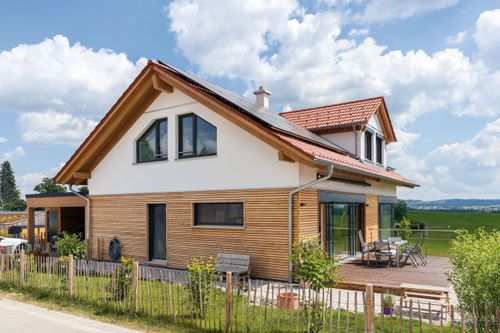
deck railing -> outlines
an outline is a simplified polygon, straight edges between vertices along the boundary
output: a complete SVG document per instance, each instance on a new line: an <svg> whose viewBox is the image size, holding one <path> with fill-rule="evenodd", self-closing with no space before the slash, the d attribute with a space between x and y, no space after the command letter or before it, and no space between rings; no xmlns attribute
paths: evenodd
<svg viewBox="0 0 500 333"><path fill-rule="evenodd" d="M446 305L437 301L427 301L402 295L392 295L395 305L384 310L383 297L381 293L374 292L372 284L358 290L347 290L326 288L316 291L302 285L257 279L240 280L229 273L224 280L221 275L210 278L198 276L198 285L204 287L193 290L192 279L186 271L140 265L136 262L127 266L118 263L87 260L78 260L26 255L22 252L19 256L0 255L0 286L20 288L27 292L42 292L46 295L71 299L81 303L122 313L131 313L194 327L199 330L231 332L419 332L430 332L434 329L449 332L477 331L486 328L492 331L496 329L500 314L499 310L489 312L491 316L477 317L477 312Z"/></svg>

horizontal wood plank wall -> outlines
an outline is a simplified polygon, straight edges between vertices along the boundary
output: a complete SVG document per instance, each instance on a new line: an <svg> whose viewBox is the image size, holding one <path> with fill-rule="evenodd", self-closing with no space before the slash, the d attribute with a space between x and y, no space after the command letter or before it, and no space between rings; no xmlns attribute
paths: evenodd
<svg viewBox="0 0 500 333"><path fill-rule="evenodd" d="M144 261L148 258L147 250L147 203L166 203L168 224L167 231L168 239L167 258L169 267L185 268L188 261L194 257L205 256L215 256L217 252L248 254L251 256L251 276L285 280L287 276L288 193L291 189L263 189L261 190L247 190L146 194L101 196L91 196L92 208L92 242L94 257L98 257L97 246L97 238L101 238L103 246L100 250L103 259L108 259L107 250L108 243L116 235L122 243L122 255ZM245 202L245 228L222 228L192 227L193 202ZM312 218L311 207L303 206L306 215ZM315 195L307 193L307 197L310 201Z"/></svg>
<svg viewBox="0 0 500 333"><path fill-rule="evenodd" d="M374 241L378 239L379 218L378 199L377 195L366 195L365 216L365 240L368 242Z"/></svg>
<svg viewBox="0 0 500 333"><path fill-rule="evenodd" d="M309 237L319 237L319 191L314 189L306 189L301 191L300 192L300 204L298 208L299 210L300 222L299 226L300 234L300 238Z"/></svg>

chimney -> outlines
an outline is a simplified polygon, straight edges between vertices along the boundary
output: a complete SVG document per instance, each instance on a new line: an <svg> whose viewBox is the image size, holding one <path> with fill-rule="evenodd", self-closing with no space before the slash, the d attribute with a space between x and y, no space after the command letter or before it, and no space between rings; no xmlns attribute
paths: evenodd
<svg viewBox="0 0 500 333"><path fill-rule="evenodd" d="M256 104L257 104L266 108L269 109L269 97L271 94L264 86L260 86L259 89L253 92L256 96Z"/></svg>

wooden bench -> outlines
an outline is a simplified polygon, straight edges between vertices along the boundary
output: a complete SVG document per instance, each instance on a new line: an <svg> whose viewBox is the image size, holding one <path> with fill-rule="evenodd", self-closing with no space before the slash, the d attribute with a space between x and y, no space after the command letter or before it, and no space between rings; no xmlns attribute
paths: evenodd
<svg viewBox="0 0 500 333"><path fill-rule="evenodd" d="M216 262L216 269L224 275L228 272L230 272L234 275L234 279L238 280L248 278L250 275L250 270L249 266L250 260L250 256L248 255L233 254L223 253L217 253Z"/></svg>
<svg viewBox="0 0 500 333"><path fill-rule="evenodd" d="M400 286L402 293L405 298L429 299L443 302L448 311L450 306L449 292L449 288L433 286L412 284L407 284L403 283Z"/></svg>

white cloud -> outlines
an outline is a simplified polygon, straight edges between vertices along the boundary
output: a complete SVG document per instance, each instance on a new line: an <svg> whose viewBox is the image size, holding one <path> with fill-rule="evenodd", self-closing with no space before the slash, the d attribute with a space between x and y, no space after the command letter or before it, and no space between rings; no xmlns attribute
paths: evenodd
<svg viewBox="0 0 500 333"><path fill-rule="evenodd" d="M360 29L353 29L349 31L348 36L350 37L365 36L369 35L370 30L367 28L362 28Z"/></svg>
<svg viewBox="0 0 500 333"><path fill-rule="evenodd" d="M109 106L126 87L132 79L145 64L145 60L141 59L135 64L130 61L124 53L116 53L107 49L100 49L95 51L78 43L70 44L68 37L57 35L51 39L46 39L40 43L31 45L21 44L10 50L0 52L0 77L9 79L0 81L0 111L25 111L29 112L50 109L72 113L89 114L103 114Z"/></svg>
<svg viewBox="0 0 500 333"><path fill-rule="evenodd" d="M7 142L7 139L3 137L0 137L0 144L3 143Z"/></svg>
<svg viewBox="0 0 500 333"><path fill-rule="evenodd" d="M449 44L455 45L456 44L460 44L465 40L467 33L467 31L460 31L462 32L458 32L456 35L447 37L446 39L446 43Z"/></svg>
<svg viewBox="0 0 500 333"><path fill-rule="evenodd" d="M489 198L498 194L498 188L500 188L500 118L487 124L475 136L468 140L442 145L429 152L424 158L416 161L403 154L398 156L405 161L401 164L401 172L412 175L421 182L422 188L410 191L402 191L403 195L413 198L436 199L450 196L468 198Z"/></svg>
<svg viewBox="0 0 500 333"><path fill-rule="evenodd" d="M369 0L362 15L359 16L359 19L366 22L377 22L390 20L405 19L410 17L428 12L439 10L455 5L459 0L433 0L429 1L421 0Z"/></svg>
<svg viewBox="0 0 500 333"><path fill-rule="evenodd" d="M264 85L273 92L271 107L286 109L324 104L340 101L377 95L385 95L397 129L399 142L391 148L391 163L420 183L431 185L441 178L435 176L452 171L453 161L435 161L430 157L423 160L412 155L410 147L420 138L420 134L408 129L413 122L426 113L445 112L455 116L483 116L499 118L500 114L500 72L481 59L472 60L457 48L447 48L430 54L422 50L412 50L405 52L388 49L369 36L361 41L339 37L342 29L342 17L339 13L324 11L310 14L293 1L275 2L267 7L265 2L260 2L254 7L249 3L243 3L226 0L220 2L176 0L167 7L172 29L176 34L178 47L192 64L198 68L201 75L239 78L247 83L247 96L259 85ZM429 2L413 1L404 10L396 5L390 18L403 18L430 10L437 10L455 4L455 0ZM479 48L489 26L491 14L483 16L478 21L476 40ZM436 196L445 193L466 193L449 182ZM389 5L391 1L381 1L378 6ZM469 164L471 177L474 170L473 165ZM369 2L368 6L376 6L376 2ZM216 19L228 16L228 20ZM498 194L490 191L490 195Z"/></svg>
<svg viewBox="0 0 500 333"><path fill-rule="evenodd" d="M24 141L32 143L55 144L78 144L88 135L97 124L96 121L86 119L81 117L77 117L67 113L61 113L53 111L48 111L44 112L34 112L22 113L19 118L19 121L22 132L22 137Z"/></svg>
<svg viewBox="0 0 500 333"><path fill-rule="evenodd" d="M500 58L500 9L495 9L497 10L485 11L480 15L476 25L476 32L474 36L481 58L490 66L494 68L500 68L499 60Z"/></svg>
<svg viewBox="0 0 500 333"><path fill-rule="evenodd" d="M19 146L14 149L14 150L4 153L4 154L0 160L1 161L7 161L5 160L11 161L18 158L26 155L26 152L23 147Z"/></svg>

